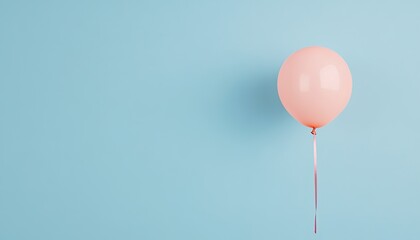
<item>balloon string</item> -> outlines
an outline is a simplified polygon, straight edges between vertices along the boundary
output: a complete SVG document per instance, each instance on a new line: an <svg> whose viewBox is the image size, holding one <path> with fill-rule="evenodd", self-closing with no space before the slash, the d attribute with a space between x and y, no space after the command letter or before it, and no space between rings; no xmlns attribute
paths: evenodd
<svg viewBox="0 0 420 240"><path fill-rule="evenodd" d="M313 128L312 132L311 132L313 135L313 139L314 157L314 192L315 208L314 227L314 232L316 235L317 229L317 218L316 220L317 212L317 173L317 156L316 137L316 128Z"/></svg>

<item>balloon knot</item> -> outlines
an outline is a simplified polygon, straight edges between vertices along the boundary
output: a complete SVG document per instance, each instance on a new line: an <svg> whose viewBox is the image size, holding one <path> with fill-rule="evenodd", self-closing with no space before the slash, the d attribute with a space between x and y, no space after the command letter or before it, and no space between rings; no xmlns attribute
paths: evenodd
<svg viewBox="0 0 420 240"><path fill-rule="evenodd" d="M316 132L316 128L313 128L311 132L312 135L316 135L317 133Z"/></svg>

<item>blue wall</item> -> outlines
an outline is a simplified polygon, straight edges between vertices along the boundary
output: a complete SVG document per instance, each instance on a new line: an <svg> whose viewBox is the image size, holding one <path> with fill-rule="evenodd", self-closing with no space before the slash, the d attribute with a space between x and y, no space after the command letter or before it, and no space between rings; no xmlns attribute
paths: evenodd
<svg viewBox="0 0 420 240"><path fill-rule="evenodd" d="M286 57L299 48L316 44L332 48L346 58L353 75L353 96L345 111L333 122L318 131L319 171L319 239L406 239L419 239L420 211L420 136L418 126L420 119L420 31L420 3L416 1L288 1L149 1L1 1L0 9L0 239L52 239L232 240L265 239L313 239L313 162L310 130L300 125L285 112L277 96L276 83L279 68Z"/></svg>

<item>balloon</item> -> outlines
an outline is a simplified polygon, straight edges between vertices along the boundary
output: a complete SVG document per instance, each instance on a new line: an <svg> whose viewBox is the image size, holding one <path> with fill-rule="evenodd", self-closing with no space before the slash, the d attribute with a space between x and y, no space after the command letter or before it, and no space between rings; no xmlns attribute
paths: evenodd
<svg viewBox="0 0 420 240"><path fill-rule="evenodd" d="M327 48L314 46L301 49L289 56L281 67L278 77L278 93L281 101L288 113L298 121L304 125L315 129L324 126L338 116L346 106L350 98L352 90L352 79L350 71L345 61L335 52Z"/></svg>

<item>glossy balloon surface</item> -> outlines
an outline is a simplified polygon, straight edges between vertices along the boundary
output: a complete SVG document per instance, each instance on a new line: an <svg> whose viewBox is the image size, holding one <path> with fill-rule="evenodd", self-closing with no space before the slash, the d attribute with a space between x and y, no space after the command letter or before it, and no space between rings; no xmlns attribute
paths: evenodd
<svg viewBox="0 0 420 240"><path fill-rule="evenodd" d="M288 57L282 66L278 76L278 92L282 103L287 111L297 120L304 125L313 128L319 128L327 124L339 115L346 106L351 96L352 90L352 77L348 66L344 59L335 52L327 48L321 47L306 47L294 53Z"/></svg>

